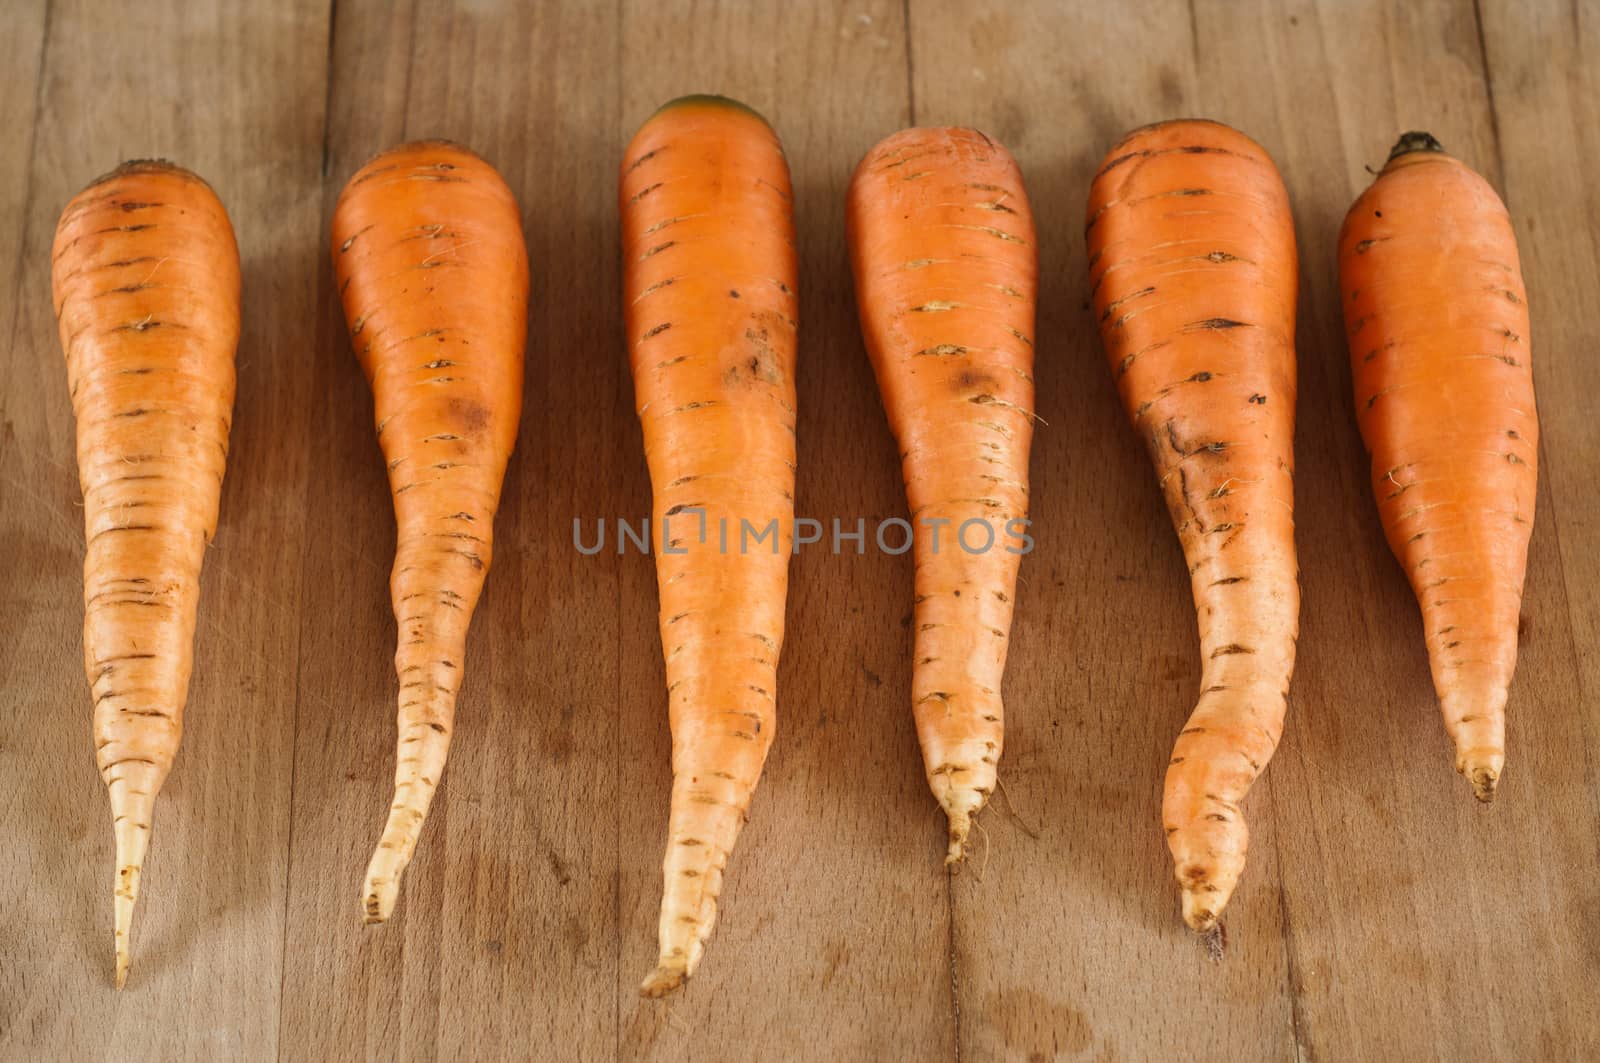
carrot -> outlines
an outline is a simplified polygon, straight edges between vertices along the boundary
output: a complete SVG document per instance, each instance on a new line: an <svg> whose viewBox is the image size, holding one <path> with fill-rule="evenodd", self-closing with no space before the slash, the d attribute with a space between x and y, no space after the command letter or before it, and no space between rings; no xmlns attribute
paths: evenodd
<svg viewBox="0 0 1600 1063"><path fill-rule="evenodd" d="M1162 817L1189 926L1205 932L1215 926L1244 868L1248 834L1240 804L1279 744L1295 655L1299 598L1293 531L1293 442L1296 371L1294 344L1297 259L1287 193L1264 149L1244 135L1218 123L1185 119L1137 129L1112 149L1093 180L1088 206L1087 239L1093 305L1114 377L1136 432L1146 443L1187 561L1198 616L1202 669L1198 702L1176 742L1165 779Z"/></svg>
<svg viewBox="0 0 1600 1063"><path fill-rule="evenodd" d="M714 924L723 871L747 812L774 734L777 665L783 641L788 559L791 551L795 462L796 257L789 173L780 142L766 121L740 103L714 96L690 96L668 103L642 126L625 152L620 182L626 328L637 404L654 495L652 526L660 530L656 559L673 751L673 777L659 934L659 965L640 987L645 996L662 996L694 973Z"/></svg>
<svg viewBox="0 0 1600 1063"><path fill-rule="evenodd" d="M1504 765L1505 706L1517 656L1519 615L1536 492L1538 437L1526 297L1511 220L1493 187L1424 132L1401 136L1381 174L1350 208L1339 238L1339 263L1359 427L1370 456L1374 490L1385 534L1420 603L1435 686L1448 732L1456 745L1456 769L1468 779L1479 801L1491 801Z"/></svg>
<svg viewBox="0 0 1600 1063"><path fill-rule="evenodd" d="M371 923L388 919L444 768L462 676L467 630L491 562L492 527L520 417L529 276L520 215L512 193L491 165L461 146L438 140L399 145L369 161L344 187L331 225L333 262L354 349L372 389L377 433L387 466L397 525L396 553L390 588L399 633L395 664L399 682L398 743L394 800L363 885L364 921Z"/></svg>
<svg viewBox="0 0 1600 1063"><path fill-rule="evenodd" d="M948 819L947 865L961 860L971 823L996 787L1003 737L1002 687L1021 549L1017 539L1028 513L1028 465L1034 415L1033 340L1038 270L1034 225L1019 169L1004 148L976 129L918 127L891 135L869 151L857 168L849 189L847 223L861 326L892 431L898 442L913 529L915 634L912 705L928 783Z"/></svg>
<svg viewBox="0 0 1600 1063"><path fill-rule="evenodd" d="M156 800L178 750L190 675L202 559L216 528L235 388L234 358L240 330L240 273L237 247L225 209L209 186L196 175L163 160L131 160L92 183L65 207L56 231L52 262L53 296L77 427L77 451L86 528L84 655L94 701L93 725L98 767L109 791L115 838L115 982L124 986L131 961L130 932Z"/></svg>

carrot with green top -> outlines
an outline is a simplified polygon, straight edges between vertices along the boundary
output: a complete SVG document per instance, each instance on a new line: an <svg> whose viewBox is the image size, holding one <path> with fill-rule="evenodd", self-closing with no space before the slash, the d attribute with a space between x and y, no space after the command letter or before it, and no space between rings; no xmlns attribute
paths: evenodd
<svg viewBox="0 0 1600 1063"><path fill-rule="evenodd" d="M723 871L740 831L773 738L794 509L797 298L797 270L789 173L779 139L764 119L741 104L720 97L691 96L668 103L642 126L625 152L620 181L625 315L636 401L654 494L652 517L673 751L673 774L656 969L640 987L647 997L668 993L695 972L714 924Z"/></svg>
<svg viewBox="0 0 1600 1063"><path fill-rule="evenodd" d="M1197 931L1214 928L1243 871L1249 837L1241 803L1279 744L1295 657L1299 600L1293 526L1293 441L1296 393L1295 335L1297 258L1287 193L1267 153L1250 138L1219 123L1185 119L1137 129L1111 150L1093 180L1088 206L1087 236L1092 303L1116 383L1135 430L1148 449L1187 563L1198 618L1202 664L1199 700L1175 744L1165 779L1162 818L1181 891L1184 920Z"/></svg>
<svg viewBox="0 0 1600 1063"><path fill-rule="evenodd" d="M331 256L353 346L373 392L376 429L387 466L398 531L390 589L399 633L395 662L399 683L398 740L394 800L363 885L362 908L368 924L388 919L445 766L463 672L468 627L490 565L494 520L521 410L529 273L520 215L512 193L492 166L463 147L440 140L398 146L370 160L347 184L334 209Z"/></svg>
<svg viewBox="0 0 1600 1063"><path fill-rule="evenodd" d="M866 153L850 185L847 220L861 326L900 453L912 524L915 559L913 709L929 785L948 819L947 864L961 861L972 822L994 791L1003 741L1002 681L1009 646L1019 562L1027 544L1028 466L1034 416L1033 342L1037 281L1036 234L1020 171L1004 148L976 129L918 128L895 133Z"/></svg>
<svg viewBox="0 0 1600 1063"><path fill-rule="evenodd" d="M240 331L240 273L237 247L226 212L212 189L196 175L163 160L129 161L90 185L66 206L56 230L52 262L53 297L77 427L77 452L86 526L84 660L94 699L93 726L98 767L109 791L115 833L115 983L124 986L131 961L131 928L156 801L179 747L191 668L202 559L216 530L235 390L235 353Z"/></svg>
<svg viewBox="0 0 1600 1063"><path fill-rule="evenodd" d="M1387 539L1420 603L1433 678L1447 731L1456 744L1455 764L1481 802L1493 799L1505 760L1505 707L1517 657L1520 608L1536 498L1539 429L1534 394L1527 302L1512 223L1493 187L1424 132L1402 135L1382 172L1350 208L1339 239L1340 274L1359 426L1370 455L1374 490Z"/></svg>

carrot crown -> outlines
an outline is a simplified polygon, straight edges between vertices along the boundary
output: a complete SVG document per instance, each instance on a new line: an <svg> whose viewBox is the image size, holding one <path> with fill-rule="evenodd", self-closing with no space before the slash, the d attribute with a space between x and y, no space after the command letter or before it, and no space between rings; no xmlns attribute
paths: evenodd
<svg viewBox="0 0 1600 1063"><path fill-rule="evenodd" d="M1438 140L1426 131L1407 131L1400 136L1388 155L1388 161L1392 161L1400 156L1414 152L1428 152L1445 153L1445 150Z"/></svg>
<svg viewBox="0 0 1600 1063"><path fill-rule="evenodd" d="M709 106L724 107L745 112L758 119L770 127L771 123L759 112L743 102L717 94L702 94L684 95L671 100L661 106L654 114L659 114L681 106Z"/></svg>

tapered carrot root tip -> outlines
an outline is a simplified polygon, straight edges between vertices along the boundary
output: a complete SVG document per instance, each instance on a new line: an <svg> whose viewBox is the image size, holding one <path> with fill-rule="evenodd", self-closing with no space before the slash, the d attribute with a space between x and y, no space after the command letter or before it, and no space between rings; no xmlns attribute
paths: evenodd
<svg viewBox="0 0 1600 1063"><path fill-rule="evenodd" d="M986 804L986 793L973 786L963 786L946 788L941 784L946 775L932 780L933 789L948 817L948 845L945 867L955 867L965 859L966 846L974 818ZM991 788L994 784L991 774L987 785Z"/></svg>
<svg viewBox="0 0 1600 1063"><path fill-rule="evenodd" d="M415 847L423 816L408 808L392 808L383 836L369 863L363 890L363 922L367 925L385 922L390 918L397 902L401 880Z"/></svg>
<svg viewBox="0 0 1600 1063"><path fill-rule="evenodd" d="M965 847L971 826L971 816L964 811L952 810L949 813L949 841L945 863L946 867L953 867L960 864L965 859Z"/></svg>
<svg viewBox="0 0 1600 1063"><path fill-rule="evenodd" d="M116 872L114 884L114 925L115 987L120 990L125 985L131 964L131 928L150 836L149 824L159 780L149 777L135 779L146 791L136 797L126 793L132 784L122 779L113 790L113 809L121 809L115 824Z"/></svg>
<svg viewBox="0 0 1600 1063"><path fill-rule="evenodd" d="M640 990L642 996L654 999L661 998L676 989L687 981L689 973L685 965L660 965L641 983Z"/></svg>
<svg viewBox="0 0 1600 1063"><path fill-rule="evenodd" d="M114 909L115 988L121 990L125 986L131 963L131 924L139 887L140 868L136 866L123 866L119 864Z"/></svg>
<svg viewBox="0 0 1600 1063"><path fill-rule="evenodd" d="M410 848L405 849L406 856L401 856L397 846L404 844L399 840L392 840L387 830L369 865L363 890L363 924L368 925L386 922L391 916L397 902L401 878L409 859Z"/></svg>
<svg viewBox="0 0 1600 1063"><path fill-rule="evenodd" d="M1470 782L1477 801L1488 803L1494 799L1503 766L1503 755L1494 750L1469 750L1458 756L1457 770Z"/></svg>
<svg viewBox="0 0 1600 1063"><path fill-rule="evenodd" d="M1196 932L1208 933L1218 926L1221 914L1231 896L1231 889L1225 892L1210 883L1186 884L1182 888L1182 912L1185 923Z"/></svg>
<svg viewBox="0 0 1600 1063"><path fill-rule="evenodd" d="M447 759L449 744L449 730L426 723L401 726L401 750L408 750L398 766L394 795L383 832L369 862L362 894L363 922L368 925L388 921L396 904L403 874L412 858Z"/></svg>
<svg viewBox="0 0 1600 1063"><path fill-rule="evenodd" d="M1244 869L1247 838L1242 823L1225 825L1204 821L1172 836L1175 875L1181 891L1182 915L1185 923L1196 932L1205 933L1217 926ZM1237 831L1217 828L1236 825Z"/></svg>
<svg viewBox="0 0 1600 1063"><path fill-rule="evenodd" d="M392 879L375 881L369 879L363 890L363 925L371 925L384 923L390 918L398 898L398 880Z"/></svg>

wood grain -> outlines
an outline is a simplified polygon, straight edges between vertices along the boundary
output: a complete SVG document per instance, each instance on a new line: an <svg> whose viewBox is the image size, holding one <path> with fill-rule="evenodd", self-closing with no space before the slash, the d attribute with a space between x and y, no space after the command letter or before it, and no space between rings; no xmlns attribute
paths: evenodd
<svg viewBox="0 0 1600 1063"><path fill-rule="evenodd" d="M17 0L0 15L0 113L12 150L0 156L0 382L0 571L0 1058L1076 1059L1581 1058L1600 1054L1600 704L1600 513L1595 487L1600 296L1600 15L1587 0L1315 0L1069 5L1040 0L662 0L244 5L156 0L132 16L109 0ZM809 549L794 560L775 745L726 881L720 922L696 979L665 1005L636 996L652 961L671 767L652 560L572 548L572 520L645 516L650 496L620 325L615 179L623 144L660 102L693 91L723 91L766 113L784 140L793 173L802 264L798 512L824 521L904 515L901 477L856 324L843 232L843 188L870 144L906 124L976 124L1008 145L1023 167L1041 236L1034 554L1024 560L1008 682L1004 784L962 873L942 871L942 818L924 782L909 709L911 558ZM1227 956L1214 965L1181 923L1157 816L1162 768L1195 695L1197 639L1180 553L1144 457L1125 423L1087 311L1081 216L1092 167L1127 128L1187 113L1235 123L1268 148L1290 187L1302 260L1297 513L1304 599L1299 661L1283 745L1250 799L1251 863L1229 911ZM80 651L82 535L70 413L48 294L48 245L61 204L123 156L169 155L210 178L232 214L246 268L239 396L220 532L206 563L188 732L158 814L128 991L110 991L110 819L93 761ZM1413 598L1380 533L1353 414L1335 282L1334 237L1343 214L1401 129L1426 127L1501 188L1517 226L1529 290L1544 441L1504 792L1481 809L1451 769ZM451 762L391 924L362 928L357 892L390 795L396 698L387 581L395 534L370 407L328 280L327 220L341 185L372 152L424 135L466 142L501 168L522 206L533 271L525 412L497 526L497 554L471 638Z"/></svg>

